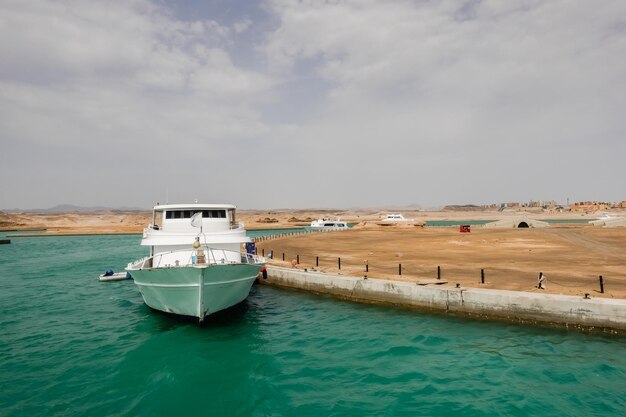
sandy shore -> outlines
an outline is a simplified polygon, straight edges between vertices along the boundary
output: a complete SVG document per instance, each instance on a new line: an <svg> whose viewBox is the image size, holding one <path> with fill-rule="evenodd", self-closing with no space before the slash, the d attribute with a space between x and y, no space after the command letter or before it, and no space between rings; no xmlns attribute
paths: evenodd
<svg viewBox="0 0 626 417"><path fill-rule="evenodd" d="M407 218L414 219L416 223L443 220L498 220L509 217L526 216L537 219L564 219L591 220L597 218L597 214L555 213L545 212L540 209L530 209L526 211L517 211L513 210L504 212L486 211L465 212L461 211L400 211L376 210L237 210L238 220L244 222L248 230L258 229L289 228L307 226L311 221L321 218L340 219L357 225L357 227L372 226L385 215L391 213L401 213ZM152 221L151 212L100 211L102 212L41 213L24 212L20 213L0 213L0 231L43 230L48 234L97 233L139 233Z"/></svg>
<svg viewBox="0 0 626 417"><path fill-rule="evenodd" d="M390 211L369 210L353 211L331 210L239 210L238 215L248 229L299 227L321 217L340 218L356 225L353 229L344 232L318 233L270 239L258 243L259 253L274 251L273 265L290 266L292 259L300 258L299 268L313 268L328 272L409 281L436 280L439 265L442 279L450 286L458 283L465 287L478 287L575 295L589 294L594 297L626 298L626 228L600 228L581 223L561 224L543 229L489 229L473 226L471 233L460 233L456 227L379 226L377 221ZM149 212L97 212L56 214L22 213L0 213L0 230L46 229L45 234L110 233L139 233L152 220ZM528 213L512 212L401 212L408 218L414 218L418 224L430 220L497 220L524 215L537 219L594 219L597 214L547 213L539 211ZM537 290L537 276L540 271L547 276L547 290ZM599 275L604 276L605 294L599 294ZM481 268L485 275L485 284L481 284ZM341 271L337 259L341 257Z"/></svg>
<svg viewBox="0 0 626 417"><path fill-rule="evenodd" d="M437 266L442 280L451 285L460 284L464 287L476 287L573 295L585 295L626 298L626 228L605 229L588 226L571 226L540 229L497 229L473 228L471 233L460 233L457 228L445 227L419 228L365 228L340 232L318 233L259 241L258 248L267 255L272 250L275 258L270 262L278 266L289 266L292 259L299 259L298 268L313 268L326 272L409 281L431 281L437 278ZM541 270L547 278L547 290L536 289L538 274ZM599 294L599 275L603 276L606 294ZM481 284L481 269L484 270L485 284ZM341 271L337 259L341 257Z"/></svg>

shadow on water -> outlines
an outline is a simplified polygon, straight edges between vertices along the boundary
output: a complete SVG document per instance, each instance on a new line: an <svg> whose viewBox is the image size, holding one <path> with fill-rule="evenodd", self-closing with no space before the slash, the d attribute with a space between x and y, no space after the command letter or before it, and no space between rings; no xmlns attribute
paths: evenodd
<svg viewBox="0 0 626 417"><path fill-rule="evenodd" d="M199 323L198 319L194 317L179 315L171 313L167 313L159 310L153 309L146 305L144 305L146 313L154 316L154 322L155 330L163 332L170 331L182 326L194 325L200 328L225 328L238 326L247 321L246 315L250 308L247 299L238 304L229 308L210 315L206 317L203 322Z"/></svg>

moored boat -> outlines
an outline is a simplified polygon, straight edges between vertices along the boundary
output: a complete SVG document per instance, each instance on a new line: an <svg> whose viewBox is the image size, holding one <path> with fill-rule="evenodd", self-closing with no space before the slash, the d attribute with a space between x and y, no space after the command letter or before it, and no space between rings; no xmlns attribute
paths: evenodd
<svg viewBox="0 0 626 417"><path fill-rule="evenodd" d="M393 223L413 222L415 220L413 219L409 219L405 218L402 214L388 214L381 220L382 222Z"/></svg>
<svg viewBox="0 0 626 417"><path fill-rule="evenodd" d="M116 273L111 270L107 270L105 273L100 275L99 277L99 281L105 282L110 281L117 281L130 279L132 278L129 272L125 271L126 272L118 272Z"/></svg>
<svg viewBox="0 0 626 417"><path fill-rule="evenodd" d="M417 221L412 218L406 218L401 214L388 214L377 223L378 225L383 226L424 226L425 222L421 221Z"/></svg>
<svg viewBox="0 0 626 417"><path fill-rule="evenodd" d="M234 205L218 204L195 204L157 205L153 211L153 222L145 229L141 245L150 246L150 255L129 264L126 270L130 272L143 297L145 303L153 309L180 315L195 317L201 322L209 315L240 303L248 296L251 287L265 261L262 257L240 251L242 244L251 242L242 224L236 222Z"/></svg>
<svg viewBox="0 0 626 417"><path fill-rule="evenodd" d="M348 226L347 222L339 220L321 219L310 222L309 230L314 231L332 231L347 230Z"/></svg>

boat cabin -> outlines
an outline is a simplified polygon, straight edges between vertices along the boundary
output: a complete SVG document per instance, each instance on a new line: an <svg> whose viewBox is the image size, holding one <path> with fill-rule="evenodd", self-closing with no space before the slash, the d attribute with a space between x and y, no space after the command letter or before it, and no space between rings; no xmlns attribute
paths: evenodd
<svg viewBox="0 0 626 417"><path fill-rule="evenodd" d="M333 221L329 219L319 219L310 223L310 230L316 231L333 230L347 230L348 226L347 222L338 220Z"/></svg>
<svg viewBox="0 0 626 417"><path fill-rule="evenodd" d="M235 210L235 206L229 205L185 204L183 205L158 205L154 207L153 214L152 229L168 232L178 232L193 231L202 228L202 232L225 231L239 226L236 220Z"/></svg>
<svg viewBox="0 0 626 417"><path fill-rule="evenodd" d="M387 221L404 221L406 220L402 214L389 214L382 220Z"/></svg>

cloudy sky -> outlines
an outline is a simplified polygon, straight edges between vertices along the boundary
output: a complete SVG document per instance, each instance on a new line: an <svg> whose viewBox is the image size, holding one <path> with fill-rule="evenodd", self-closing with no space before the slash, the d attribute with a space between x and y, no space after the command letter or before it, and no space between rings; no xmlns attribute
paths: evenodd
<svg viewBox="0 0 626 417"><path fill-rule="evenodd" d="M0 208L44 208L62 204L152 207L155 202L229 202L245 208L369 207L503 202L536 200L626 200L626 1L520 0L301 0L139 0L85 1L1 0L0 5Z"/></svg>

